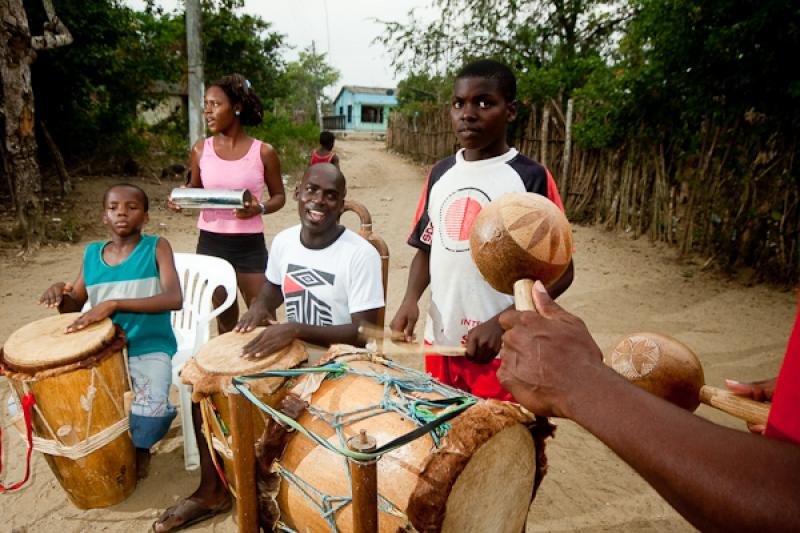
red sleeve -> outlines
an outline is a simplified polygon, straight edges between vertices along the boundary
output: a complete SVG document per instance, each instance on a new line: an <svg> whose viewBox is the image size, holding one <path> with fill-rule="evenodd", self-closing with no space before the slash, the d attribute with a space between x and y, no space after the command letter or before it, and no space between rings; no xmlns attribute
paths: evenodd
<svg viewBox="0 0 800 533"><path fill-rule="evenodd" d="M558 190L557 185L549 170L547 170L547 196L551 201L557 205L562 212L566 212Z"/></svg>
<svg viewBox="0 0 800 533"><path fill-rule="evenodd" d="M800 444L800 292L798 292L798 308L793 328L789 340L786 352L778 378L773 398L765 434L770 437Z"/></svg>
<svg viewBox="0 0 800 533"><path fill-rule="evenodd" d="M408 244L416 248L429 252L431 241L431 225L427 213L427 204L428 204L431 176L430 172L421 193L415 215L412 229L407 240Z"/></svg>

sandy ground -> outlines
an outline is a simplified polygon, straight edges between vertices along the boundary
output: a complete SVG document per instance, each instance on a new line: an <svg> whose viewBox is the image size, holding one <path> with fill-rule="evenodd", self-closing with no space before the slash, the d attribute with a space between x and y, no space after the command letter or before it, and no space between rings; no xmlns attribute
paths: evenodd
<svg viewBox="0 0 800 533"><path fill-rule="evenodd" d="M600 346L606 351L621 336L635 331L653 330L673 335L694 348L704 364L707 383L721 385L725 376L746 380L776 375L788 335L796 296L762 286L746 287L702 270L697 263L676 260L673 251L642 240L634 241L590 227L574 227L576 280L561 300L562 306L584 318ZM550 469L531 508L527 531L684 531L692 529L644 481L597 440L571 422L555 420L559 431L547 447ZM104 510L80 511L70 504L42 458L34 454L32 481L21 491L0 494L0 532L76 532L91 531L144 532L163 508L194 490L198 474L184 471L179 429L174 427L167 439L158 445L150 475L127 501ZM385 151L379 142L343 141L336 146L349 182L349 196L366 204L373 214L375 229L391 247L391 266L387 316L391 318L401 299L413 250L404 244L427 169ZM95 222L79 244L46 248L27 261L13 255L1 256L0 293L0 341L27 323L48 315L48 311L36 305L36 299L53 281L74 279L86 241L103 237L99 207L101 191L117 179L94 178L77 181L78 206L74 216ZM197 238L193 216L168 212L162 201L176 182L160 184L143 178L135 181L151 194L151 220L147 231L167 237L176 251L193 252ZM3 433L3 478L7 484L20 478L22 471L22 442L10 430ZM266 220L268 241L280 230L297 222L293 203ZM228 532L237 531L232 513L195 526L194 530ZM742 427L739 422L702 406L697 414L732 427ZM405 365L421 368L421 360L402 360ZM8 386L0 377L0 396L5 396ZM355 227L355 217L350 214L346 224Z"/></svg>

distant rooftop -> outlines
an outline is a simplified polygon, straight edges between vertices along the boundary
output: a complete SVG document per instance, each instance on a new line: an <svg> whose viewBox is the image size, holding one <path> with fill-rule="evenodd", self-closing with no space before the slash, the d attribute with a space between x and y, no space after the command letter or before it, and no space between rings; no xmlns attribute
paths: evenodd
<svg viewBox="0 0 800 533"><path fill-rule="evenodd" d="M390 88L372 87L352 85L344 85L337 94L333 101L335 102L341 95L344 90L348 90L355 94L367 94L385 96L396 96L397 90L396 88Z"/></svg>

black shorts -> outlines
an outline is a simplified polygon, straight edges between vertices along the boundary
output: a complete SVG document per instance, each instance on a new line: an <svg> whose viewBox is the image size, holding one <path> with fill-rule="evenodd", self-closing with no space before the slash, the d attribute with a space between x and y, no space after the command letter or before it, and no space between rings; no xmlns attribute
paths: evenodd
<svg viewBox="0 0 800 533"><path fill-rule="evenodd" d="M229 262L237 273L260 273L265 274L268 255L263 233L253 234L221 234L200 230L196 253L222 258Z"/></svg>

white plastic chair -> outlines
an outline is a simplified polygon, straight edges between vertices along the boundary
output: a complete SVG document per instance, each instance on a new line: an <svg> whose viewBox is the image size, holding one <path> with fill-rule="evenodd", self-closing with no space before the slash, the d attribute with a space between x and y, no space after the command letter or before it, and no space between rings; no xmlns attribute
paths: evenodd
<svg viewBox="0 0 800 533"><path fill-rule="evenodd" d="M175 253L174 257L183 295L183 308L179 311L172 311L171 322L177 342L177 351L172 361L173 381L180 393L181 417L183 431L185 468L190 471L199 467L199 455L192 418L191 388L180 381L178 375L181 368L210 338L210 322L236 302L237 289L236 275L232 265L223 259L205 255L185 253ZM227 294L226 301L215 309L212 302L212 294L217 287L223 287Z"/></svg>

